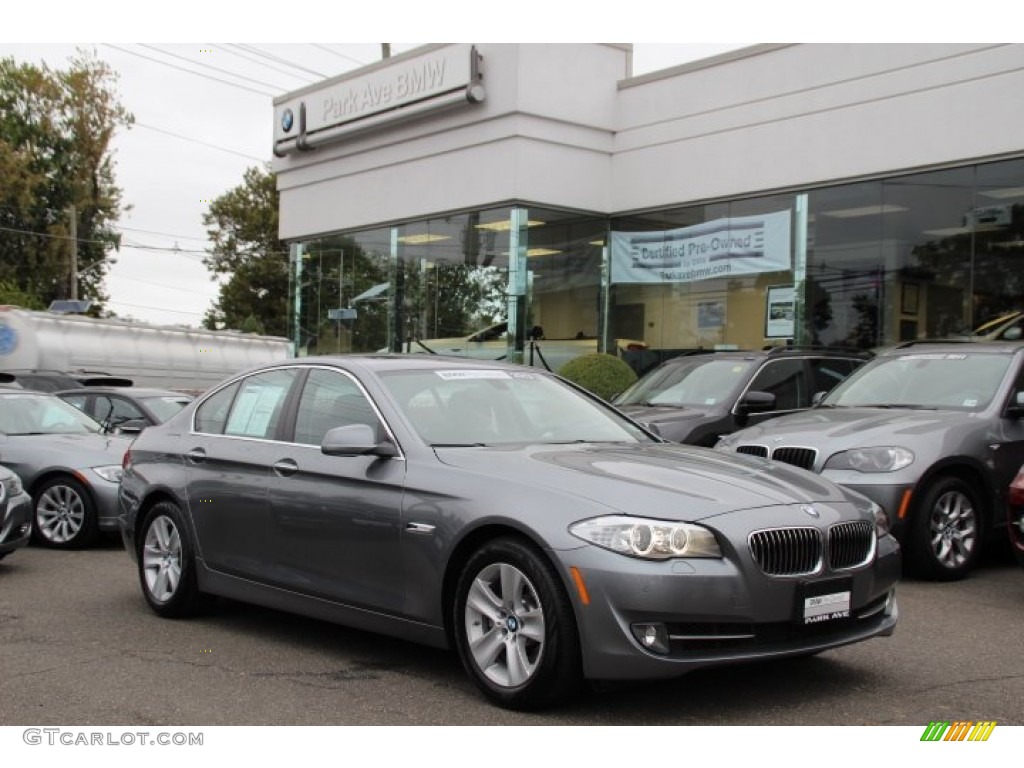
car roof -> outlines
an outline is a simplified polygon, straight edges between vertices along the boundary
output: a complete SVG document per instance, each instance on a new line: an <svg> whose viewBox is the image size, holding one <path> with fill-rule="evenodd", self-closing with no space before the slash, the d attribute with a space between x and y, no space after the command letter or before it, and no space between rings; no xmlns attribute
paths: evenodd
<svg viewBox="0 0 1024 768"><path fill-rule="evenodd" d="M680 364L698 357L709 357L742 360L760 360L772 358L799 357L832 357L855 358L865 360L869 359L874 355L871 351L857 348L791 345L783 346L779 345L758 350L726 350L706 349L694 350L668 359L661 365L674 364Z"/></svg>
<svg viewBox="0 0 1024 768"><path fill-rule="evenodd" d="M980 342L967 339L953 340L940 339L930 340L925 339L906 342L878 351L876 356L883 357L903 356L908 354L949 353L963 354L968 353L999 354L1012 355L1024 348L1024 341L1017 342L1011 341L998 341Z"/></svg>
<svg viewBox="0 0 1024 768"><path fill-rule="evenodd" d="M107 394L115 394L131 398L168 397L179 397L193 399L192 395L177 391L152 388L109 386L84 386L71 389L60 390L52 393L58 395Z"/></svg>

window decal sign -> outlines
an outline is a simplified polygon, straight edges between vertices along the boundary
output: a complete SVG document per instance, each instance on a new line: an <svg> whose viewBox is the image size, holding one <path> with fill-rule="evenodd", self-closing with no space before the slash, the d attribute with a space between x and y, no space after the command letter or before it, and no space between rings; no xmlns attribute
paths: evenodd
<svg viewBox="0 0 1024 768"><path fill-rule="evenodd" d="M791 211L782 211L754 216L721 219L678 229L647 232L611 232L611 283L660 283L691 282L708 279L792 270L791 239Z"/></svg>

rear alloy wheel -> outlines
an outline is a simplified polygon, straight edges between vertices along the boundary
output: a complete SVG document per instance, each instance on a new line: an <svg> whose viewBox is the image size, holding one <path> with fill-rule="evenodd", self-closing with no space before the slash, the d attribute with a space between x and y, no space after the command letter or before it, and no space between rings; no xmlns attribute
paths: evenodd
<svg viewBox="0 0 1024 768"><path fill-rule="evenodd" d="M982 510L975 493L964 481L954 477L942 477L933 481L926 489L915 519L910 547L913 562L921 576L932 580L947 581L962 579L972 570L980 555Z"/></svg>
<svg viewBox="0 0 1024 768"><path fill-rule="evenodd" d="M469 560L460 578L456 595L454 620L457 645L464 667L487 697L503 707L526 710L554 703L574 692L580 680L579 643L571 605L550 564L524 542L512 539L498 539L482 546Z"/></svg>
<svg viewBox="0 0 1024 768"><path fill-rule="evenodd" d="M89 492L83 484L71 477L57 477L47 481L37 489L34 495L34 514L33 539L39 543L54 548L69 549L86 547L94 542L98 534L96 509Z"/></svg>
<svg viewBox="0 0 1024 768"><path fill-rule="evenodd" d="M171 502L161 502L150 510L139 529L138 546L138 565L140 581L145 598L153 610L161 616L172 618L184 617L195 613L200 606L203 595L199 592L196 578L193 551L179 508Z"/></svg>

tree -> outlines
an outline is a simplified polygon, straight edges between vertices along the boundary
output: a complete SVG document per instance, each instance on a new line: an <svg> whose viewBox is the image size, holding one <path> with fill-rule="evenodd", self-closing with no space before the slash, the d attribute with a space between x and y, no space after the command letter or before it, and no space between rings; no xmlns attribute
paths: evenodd
<svg viewBox="0 0 1024 768"><path fill-rule="evenodd" d="M111 67L81 50L65 70L51 70L45 65L19 64L12 58L0 59L0 173L5 181L0 195L0 281L44 307L53 299L70 297L72 276L71 209L75 209L79 296L92 300L98 313L107 297L102 288L110 253L119 246L119 236L111 227L123 211L121 190L115 183L115 166L111 144L116 129L129 127L134 119L120 103L115 89L117 77Z"/></svg>
<svg viewBox="0 0 1024 768"><path fill-rule="evenodd" d="M264 168L252 167L246 170L241 184L226 192L212 202L203 219L213 246L204 263L214 274L228 277L220 288L218 299L204 317L204 325L211 329L225 328L255 330L268 335L288 336L289 263L287 245L278 239L279 197L276 186L276 176Z"/></svg>

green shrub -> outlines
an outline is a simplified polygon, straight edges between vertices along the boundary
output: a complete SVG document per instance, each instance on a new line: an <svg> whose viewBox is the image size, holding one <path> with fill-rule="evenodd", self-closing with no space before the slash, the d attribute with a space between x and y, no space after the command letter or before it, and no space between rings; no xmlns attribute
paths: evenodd
<svg viewBox="0 0 1024 768"><path fill-rule="evenodd" d="M558 372L563 377L606 400L623 391L637 380L637 375L630 366L618 357L603 353L593 353L574 358L563 365Z"/></svg>

